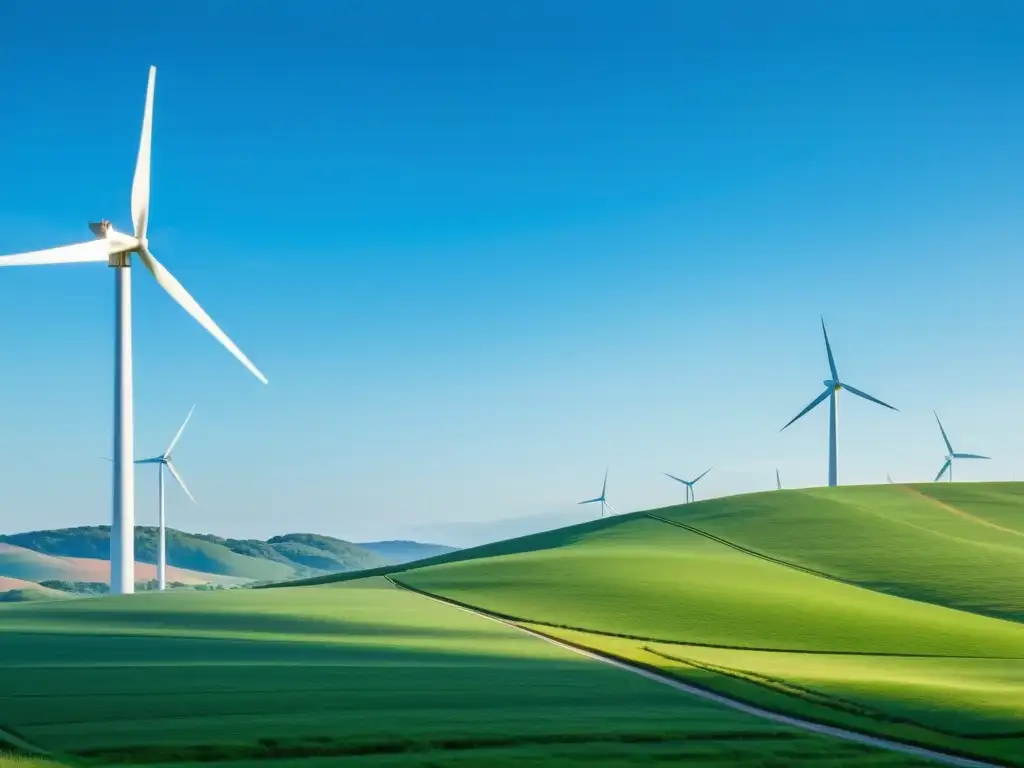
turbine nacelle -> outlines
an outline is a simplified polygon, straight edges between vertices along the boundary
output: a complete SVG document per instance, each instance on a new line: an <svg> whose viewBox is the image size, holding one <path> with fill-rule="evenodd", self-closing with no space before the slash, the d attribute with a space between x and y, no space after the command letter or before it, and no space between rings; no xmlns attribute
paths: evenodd
<svg viewBox="0 0 1024 768"><path fill-rule="evenodd" d="M842 382L831 380L824 380L823 383L825 388L832 391L837 392L843 388Z"/></svg>
<svg viewBox="0 0 1024 768"><path fill-rule="evenodd" d="M134 252L139 252L145 249L147 245L145 240L116 230L110 221L103 220L99 222L89 222L89 228L98 238L106 242L109 259L107 263L111 266L128 266L126 256Z"/></svg>

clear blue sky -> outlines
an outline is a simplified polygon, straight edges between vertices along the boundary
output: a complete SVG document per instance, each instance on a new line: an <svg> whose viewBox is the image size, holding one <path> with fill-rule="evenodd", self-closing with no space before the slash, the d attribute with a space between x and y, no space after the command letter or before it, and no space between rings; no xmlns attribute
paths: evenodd
<svg viewBox="0 0 1024 768"><path fill-rule="evenodd" d="M244 537L303 529L357 539L408 535L428 523L530 515L595 495L608 462L611 500L623 511L684 498L660 471L691 476L720 463L698 488L698 497L772 488L776 466L788 487L826 482L826 412L822 409L780 435L779 428L817 394L828 371L817 316L825 314L842 377L901 408L898 415L847 396L840 409L840 482L930 479L944 453L930 410L938 409L957 448L996 457L959 470L961 479L1013 479L1024 457L1020 331L1024 317L1024 6L1017 2L529 2L79 3L8 3L0 31L0 254L88 239L87 222L105 216L125 228L148 64L157 65L150 242L155 252L270 378L265 389L137 270L135 298L137 453L159 453L193 402L198 406L176 458L201 507L169 490L169 521L176 527ZM108 522L112 346L112 273L101 265L11 269L0 274L2 530ZM155 520L155 477L139 470L138 522Z"/></svg>

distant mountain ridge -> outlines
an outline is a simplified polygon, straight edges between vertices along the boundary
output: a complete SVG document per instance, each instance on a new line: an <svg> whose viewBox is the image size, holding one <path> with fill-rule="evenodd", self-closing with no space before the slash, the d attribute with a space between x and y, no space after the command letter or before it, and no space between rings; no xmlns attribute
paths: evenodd
<svg viewBox="0 0 1024 768"><path fill-rule="evenodd" d="M167 556L169 565L188 570L255 581L284 580L351 571L402 563L452 551L453 547L409 541L369 542L358 544L327 536L307 533L288 533L265 540L225 538L207 534L192 534L169 528L167 532ZM0 535L0 542L50 556L110 560L110 526L88 526ZM135 530L136 560L141 563L156 563L158 528L138 525ZM5 574L0 560L0 576L17 574ZM47 578L63 578L56 575Z"/></svg>

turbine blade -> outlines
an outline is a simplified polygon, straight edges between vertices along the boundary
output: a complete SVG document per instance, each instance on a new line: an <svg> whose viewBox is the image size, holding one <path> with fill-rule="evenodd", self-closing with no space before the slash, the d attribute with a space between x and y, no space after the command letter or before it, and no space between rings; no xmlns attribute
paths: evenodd
<svg viewBox="0 0 1024 768"><path fill-rule="evenodd" d="M832 380L838 383L839 379L837 370L824 322L823 317L821 317L821 322L826 348Z"/></svg>
<svg viewBox="0 0 1024 768"><path fill-rule="evenodd" d="M602 487L602 491L601 498L604 498L606 494L606 490L608 475L608 468L606 465L606 471Z"/></svg>
<svg viewBox="0 0 1024 768"><path fill-rule="evenodd" d="M780 470L776 469L777 489L777 490L781 490L782 488L780 476L779 471Z"/></svg>
<svg viewBox="0 0 1024 768"><path fill-rule="evenodd" d="M689 485L688 481L682 479L671 474L667 473L662 473L666 476L680 483L688 486Z"/></svg>
<svg viewBox="0 0 1024 768"><path fill-rule="evenodd" d="M844 383L842 387L855 395L895 411L899 410L894 407L864 392Z"/></svg>
<svg viewBox="0 0 1024 768"><path fill-rule="evenodd" d="M783 427L781 431L785 430L789 426L802 417L818 405L828 398L833 391L831 388L828 388L807 406L802 411Z"/></svg>
<svg viewBox="0 0 1024 768"><path fill-rule="evenodd" d="M600 497L592 499L591 499L578 502L579 505L594 503L601 502L603 499Z"/></svg>
<svg viewBox="0 0 1024 768"><path fill-rule="evenodd" d="M134 463L137 464L159 464L164 462L164 457L162 456L148 458L136 460Z"/></svg>
<svg viewBox="0 0 1024 768"><path fill-rule="evenodd" d="M152 254L148 249L143 247L139 251L140 258L164 290L204 328L225 347L252 373L264 384L268 383L266 378L199 305L180 283Z"/></svg>
<svg viewBox="0 0 1024 768"><path fill-rule="evenodd" d="M935 478L935 482L939 481L950 467L951 461L947 460L943 465L939 472Z"/></svg>
<svg viewBox="0 0 1024 768"><path fill-rule="evenodd" d="M171 474L185 493L193 503L197 503L195 499L187 487L171 461L167 459L165 465Z"/></svg>
<svg viewBox="0 0 1024 768"><path fill-rule="evenodd" d="M991 457L984 456L980 455L965 453L952 453L953 458L962 459L986 459L990 461Z"/></svg>
<svg viewBox="0 0 1024 768"><path fill-rule="evenodd" d="M951 444L938 416L937 417L937 412L933 411L941 432L943 439L948 450L950 454L954 454L954 450L951 445Z"/></svg>
<svg viewBox="0 0 1024 768"><path fill-rule="evenodd" d="M887 477L887 481L888 483L893 484L893 482L888 472L886 476Z"/></svg>
<svg viewBox="0 0 1024 768"><path fill-rule="evenodd" d="M169 456L179 440L187 424L190 419L195 407L193 404L186 418L165 451L163 456Z"/></svg>
<svg viewBox="0 0 1024 768"><path fill-rule="evenodd" d="M141 240L145 238L148 225L150 190L152 116L156 69L151 65L149 73L141 136L131 196L131 206L135 237Z"/></svg>
<svg viewBox="0 0 1024 768"><path fill-rule="evenodd" d="M86 242L53 248L0 257L0 267L45 265L54 264L104 262L108 261L108 243L104 240L99 239Z"/></svg>
<svg viewBox="0 0 1024 768"><path fill-rule="evenodd" d="M605 500L605 507L614 514L618 514L617 510L609 503Z"/></svg>
<svg viewBox="0 0 1024 768"><path fill-rule="evenodd" d="M715 467L713 466L700 475L695 479L690 482L690 485L692 485L699 481L701 479L707 474Z"/></svg>

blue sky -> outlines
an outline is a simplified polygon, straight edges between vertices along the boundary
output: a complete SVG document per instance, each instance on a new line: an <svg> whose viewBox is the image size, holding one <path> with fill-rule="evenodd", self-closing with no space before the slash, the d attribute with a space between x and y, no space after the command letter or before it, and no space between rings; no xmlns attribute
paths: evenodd
<svg viewBox="0 0 1024 768"><path fill-rule="evenodd" d="M496 519L556 510L598 491L606 463L611 465L610 498L621 511L672 503L683 491L658 473L693 475L719 463L698 488L698 497L772 488L776 466L789 487L826 482L826 414L823 408L780 435L779 428L817 394L828 371L817 318L825 314L842 377L900 408L898 415L847 397L840 407L840 482L930 479L944 455L931 410L937 408L957 448L996 457L960 470L961 479L1020 479L1024 365L1016 351L1022 320L1024 7L1012 2L851 2L597 3L354 2L72 3L8 6L0 33L0 254L88 239L87 221L107 216L126 229L147 67L157 65L150 242L155 252L271 380L265 389L137 270L135 290L136 451L158 453L194 401L197 410L175 458L201 506L169 492L173 526L241 537L305 530L358 539L406 536L443 521ZM113 274L100 265L5 270L0 276L4 392L1 447L4 531L108 522L111 388ZM155 520L155 477L138 472L137 521Z"/></svg>

